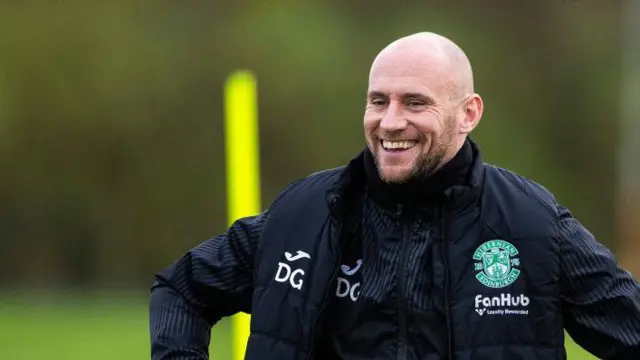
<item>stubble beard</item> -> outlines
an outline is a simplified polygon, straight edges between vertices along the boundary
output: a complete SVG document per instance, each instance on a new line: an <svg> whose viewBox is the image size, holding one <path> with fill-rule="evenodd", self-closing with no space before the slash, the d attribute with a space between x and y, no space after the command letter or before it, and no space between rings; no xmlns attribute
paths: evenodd
<svg viewBox="0 0 640 360"><path fill-rule="evenodd" d="M452 115L445 123L446 127L440 137L436 139L430 151L420 154L414 162L409 174L400 178L392 178L386 177L380 169L379 160L377 156L374 157L380 178L385 182L392 184L401 184L410 182L423 180L435 173L442 165L453 142L455 126L455 119Z"/></svg>

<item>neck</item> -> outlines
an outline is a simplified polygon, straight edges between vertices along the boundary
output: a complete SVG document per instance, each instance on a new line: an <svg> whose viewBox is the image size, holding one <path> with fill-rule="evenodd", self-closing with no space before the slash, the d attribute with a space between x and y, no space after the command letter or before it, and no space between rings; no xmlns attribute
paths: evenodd
<svg viewBox="0 0 640 360"><path fill-rule="evenodd" d="M454 157L443 165L436 171L428 176L420 178L415 178L399 184L386 183L380 177L372 153L367 149L365 153L365 168L367 175L368 193L381 205L395 208L398 204L424 206L438 200L445 190L454 185L464 185L467 181L473 159L473 151L470 142L466 141Z"/></svg>

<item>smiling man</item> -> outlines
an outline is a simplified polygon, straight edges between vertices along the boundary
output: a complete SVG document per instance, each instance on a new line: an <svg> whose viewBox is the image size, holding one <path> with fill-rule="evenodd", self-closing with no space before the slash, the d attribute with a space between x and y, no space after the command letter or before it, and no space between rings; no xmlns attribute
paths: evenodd
<svg viewBox="0 0 640 360"><path fill-rule="evenodd" d="M640 359L640 286L631 274L620 268L611 252L601 244L546 189L531 180L482 161L479 148L468 136L481 120L484 102L474 91L472 69L464 52L450 40L434 33L419 33L396 40L380 52L371 66L364 119L366 147L345 166L317 173L290 184L264 213L236 221L227 231L197 246L156 276L149 305L152 359L208 359L209 331L221 318L240 312L252 313L251 330L245 359L289 360L424 359L492 360L565 359L564 329L587 350L602 359Z"/></svg>
<svg viewBox="0 0 640 360"><path fill-rule="evenodd" d="M453 158L465 141L466 136L477 124L482 114L483 105L481 97L473 92L473 80L471 66L463 51L449 40L435 34L419 34L398 40L387 47L376 57L370 70L368 100L364 120L364 124L368 147L374 154L382 180L393 183L426 177Z"/></svg>

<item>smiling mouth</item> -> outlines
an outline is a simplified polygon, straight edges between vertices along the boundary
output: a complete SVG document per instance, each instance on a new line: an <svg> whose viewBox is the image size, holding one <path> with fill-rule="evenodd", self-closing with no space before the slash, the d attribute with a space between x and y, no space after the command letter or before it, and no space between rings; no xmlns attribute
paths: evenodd
<svg viewBox="0 0 640 360"><path fill-rule="evenodd" d="M398 152L407 150L416 146L419 142L412 140L392 141L386 140L379 140L384 150L392 152Z"/></svg>

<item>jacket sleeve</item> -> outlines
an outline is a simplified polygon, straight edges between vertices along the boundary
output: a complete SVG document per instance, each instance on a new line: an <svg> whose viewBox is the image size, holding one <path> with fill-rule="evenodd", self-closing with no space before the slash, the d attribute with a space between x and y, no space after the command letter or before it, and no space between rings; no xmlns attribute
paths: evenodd
<svg viewBox="0 0 640 360"><path fill-rule="evenodd" d="M561 277L563 314L566 330L576 343L598 358L607 360L640 359L640 286L632 275L618 265L611 251L595 239L592 234L575 219L566 208L559 206L558 243L562 272Z"/></svg>
<svg viewBox="0 0 640 360"><path fill-rule="evenodd" d="M240 219L234 222L226 232L202 243L189 251L177 261L156 275L151 289L149 314L150 318L151 356L152 360L200 360L208 359L208 351L211 327L223 317L232 315L239 312L250 312L251 305L253 257L266 215L266 211L258 216Z"/></svg>

